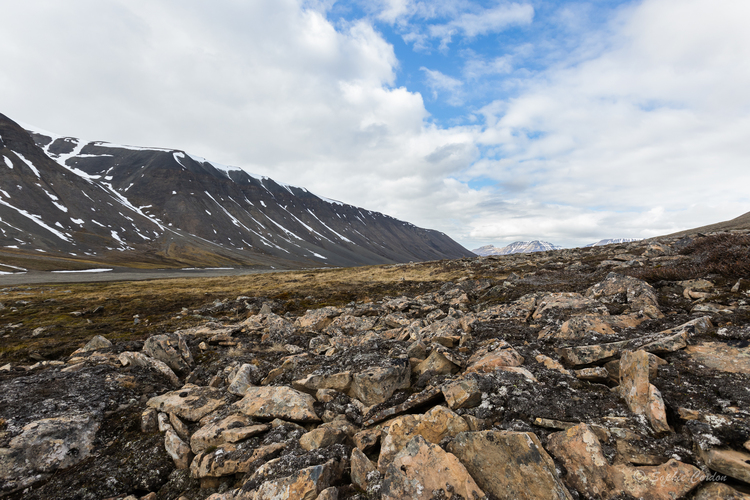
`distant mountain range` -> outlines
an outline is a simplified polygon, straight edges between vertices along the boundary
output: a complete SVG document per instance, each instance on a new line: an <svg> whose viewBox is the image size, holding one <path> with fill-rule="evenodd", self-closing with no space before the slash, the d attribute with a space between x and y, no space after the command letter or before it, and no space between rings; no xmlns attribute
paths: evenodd
<svg viewBox="0 0 750 500"><path fill-rule="evenodd" d="M495 247L491 245L482 246L471 251L481 256L498 255L505 255L519 253L528 253L560 249L561 247L554 245L550 243L537 240L524 242L525 241L520 241L514 242L504 247L500 248Z"/></svg>
<svg viewBox="0 0 750 500"><path fill-rule="evenodd" d="M501 248L496 247L492 245L486 245L472 250L472 252L480 256L499 255L505 255L519 253L528 253L560 249L564 247L555 245L551 243L538 240L532 241L518 241ZM638 239L626 238L621 238L617 239L604 239L587 245L584 247L590 247L639 241Z"/></svg>
<svg viewBox="0 0 750 500"><path fill-rule="evenodd" d="M50 258L154 267L233 265L285 268L378 264L465 257L473 254L441 232L418 227L386 215L314 195L305 189L284 184L177 150L127 146L101 142L90 142L37 130L28 131L0 113L0 253L32 267L33 261Z"/></svg>
<svg viewBox="0 0 750 500"><path fill-rule="evenodd" d="M640 239L626 238L619 238L617 239L606 239L600 240L594 243L589 244L584 247L590 247L607 245L612 244L616 244L627 243L637 241Z"/></svg>

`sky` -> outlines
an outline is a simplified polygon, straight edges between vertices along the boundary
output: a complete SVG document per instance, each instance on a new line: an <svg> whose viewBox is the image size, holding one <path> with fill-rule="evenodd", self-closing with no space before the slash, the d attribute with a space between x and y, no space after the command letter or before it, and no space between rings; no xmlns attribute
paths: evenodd
<svg viewBox="0 0 750 500"><path fill-rule="evenodd" d="M539 239L569 248L608 238L647 238L733 218L750 211L750 4L747 0L530 1L466 0L121 0L0 0L0 112L15 120L64 135L124 144L173 148L308 189L313 193L377 211L447 234L467 248Z"/></svg>

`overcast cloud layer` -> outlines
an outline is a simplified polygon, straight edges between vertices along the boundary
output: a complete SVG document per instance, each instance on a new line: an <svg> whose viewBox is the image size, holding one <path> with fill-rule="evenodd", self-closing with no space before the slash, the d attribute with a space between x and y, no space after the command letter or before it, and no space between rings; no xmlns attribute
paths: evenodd
<svg viewBox="0 0 750 500"><path fill-rule="evenodd" d="M292 0L215 1L179 0L25 0L0 0L4 21L0 36L0 111L18 121L72 136L130 144L176 148L309 189L317 194L378 211L446 233L469 248L490 243L501 245L517 240L543 239L567 247L611 237L644 238L732 218L750 210L750 4L744 0L657 0L578 3L542 1L516 2L382 0L378 2L303 2Z"/></svg>

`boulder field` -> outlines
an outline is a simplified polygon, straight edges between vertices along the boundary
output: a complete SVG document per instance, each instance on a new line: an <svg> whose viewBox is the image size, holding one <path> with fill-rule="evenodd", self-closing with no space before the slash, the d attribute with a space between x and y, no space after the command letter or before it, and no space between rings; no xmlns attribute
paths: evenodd
<svg viewBox="0 0 750 500"><path fill-rule="evenodd" d="M677 269L701 270L694 254L679 253L690 241L666 239L600 247L597 260L588 262L573 250L460 260L467 275L423 294L373 299L311 309L300 315L284 314L274 300L247 312L241 321L206 321L199 326L151 336L144 341L119 341L99 335L64 359L0 367L0 496L11 498L236 500L437 499L750 499L750 281L714 271L682 280ZM486 268L514 270L499 280L481 277Z"/></svg>

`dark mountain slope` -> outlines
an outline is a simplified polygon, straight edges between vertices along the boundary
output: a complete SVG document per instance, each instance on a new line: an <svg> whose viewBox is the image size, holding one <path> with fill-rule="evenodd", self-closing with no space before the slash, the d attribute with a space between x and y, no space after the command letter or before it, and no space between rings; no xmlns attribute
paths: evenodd
<svg viewBox="0 0 750 500"><path fill-rule="evenodd" d="M20 177L27 190L7 193L14 204L6 209L0 245L48 251L79 252L106 260L113 250L148 258L154 262L197 265L236 264L287 267L331 265L344 266L428 260L466 256L472 254L442 233L417 227L379 213L317 197L305 189L281 184L269 178L254 176L238 168L220 165L176 150L123 146L100 142L89 142L39 131L28 133L0 114L0 137L5 138L3 153L15 166L0 184L6 191L16 184L14 175ZM25 211L38 217L31 219Z"/></svg>

